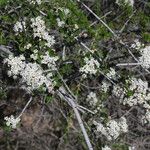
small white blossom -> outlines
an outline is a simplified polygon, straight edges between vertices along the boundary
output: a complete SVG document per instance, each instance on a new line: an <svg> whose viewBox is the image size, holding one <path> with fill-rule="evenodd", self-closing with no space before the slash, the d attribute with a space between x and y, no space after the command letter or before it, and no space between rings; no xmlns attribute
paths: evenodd
<svg viewBox="0 0 150 150"><path fill-rule="evenodd" d="M107 145L104 147L102 147L102 150L111 150L111 147L110 149Z"/></svg>
<svg viewBox="0 0 150 150"><path fill-rule="evenodd" d="M52 70L56 70L56 62L58 59L58 57L57 56L53 57L50 57L48 52L46 52L44 56L43 54L41 57L42 59L41 63L43 64L45 64Z"/></svg>
<svg viewBox="0 0 150 150"><path fill-rule="evenodd" d="M37 60L38 59L38 55L36 54L31 54L30 57L31 58L34 60Z"/></svg>
<svg viewBox="0 0 150 150"><path fill-rule="evenodd" d="M116 3L119 5L123 4L121 5L125 4L129 4L128 5L133 7L134 5L134 0L116 0Z"/></svg>
<svg viewBox="0 0 150 150"><path fill-rule="evenodd" d="M75 26L75 29L79 29L79 27L76 23L74 26Z"/></svg>
<svg viewBox="0 0 150 150"><path fill-rule="evenodd" d="M41 0L26 0L31 4L36 4L36 2L39 6L42 2Z"/></svg>
<svg viewBox="0 0 150 150"><path fill-rule="evenodd" d="M13 28L16 33L17 34L21 32L23 32L23 30L26 30L26 25L24 21L20 22L18 20L14 26L14 28Z"/></svg>
<svg viewBox="0 0 150 150"><path fill-rule="evenodd" d="M110 68L110 70L106 75L107 77L111 79L115 79L116 77L116 71L112 68Z"/></svg>
<svg viewBox="0 0 150 150"><path fill-rule="evenodd" d="M60 18L58 18L56 19L58 26L59 27L63 27L65 24L65 22L60 20Z"/></svg>
<svg viewBox="0 0 150 150"><path fill-rule="evenodd" d="M144 117L143 115L141 119L143 124L148 123L150 123L150 110L147 109L145 114Z"/></svg>
<svg viewBox="0 0 150 150"><path fill-rule="evenodd" d="M12 114L10 117L5 117L4 120L6 120L6 125L12 127L14 130L16 128L18 123L20 122L20 118L17 117L16 119Z"/></svg>
<svg viewBox="0 0 150 150"><path fill-rule="evenodd" d="M113 91L112 91L114 95L120 99L120 101L122 101L126 93L125 92L123 88L117 85L113 86Z"/></svg>
<svg viewBox="0 0 150 150"><path fill-rule="evenodd" d="M87 97L87 100L91 106L95 106L97 104L98 100L96 94L97 93L92 92L91 91Z"/></svg>
<svg viewBox="0 0 150 150"><path fill-rule="evenodd" d="M103 82L101 88L102 86L102 91L104 91L106 93L108 90L110 86L110 84L106 82Z"/></svg>
<svg viewBox="0 0 150 150"><path fill-rule="evenodd" d="M139 61L144 68L149 68L150 66L150 46L146 46L146 47L140 50L141 54L141 57L139 57Z"/></svg>
<svg viewBox="0 0 150 150"><path fill-rule="evenodd" d="M58 11L59 10L65 14L65 16L69 16L68 15L70 12L71 11L67 8L62 8L60 7L56 10Z"/></svg>
<svg viewBox="0 0 150 150"><path fill-rule="evenodd" d="M41 16L37 16L39 17L33 18L31 20L32 24L31 25L32 29L33 27L34 37L39 37L40 41L42 39L46 41L45 46L49 47L49 48L56 43L55 42L54 36L49 35L49 34L46 29L45 23L44 19L43 21Z"/></svg>
<svg viewBox="0 0 150 150"><path fill-rule="evenodd" d="M66 16L70 13L70 10L67 8L63 9L63 10Z"/></svg>
<svg viewBox="0 0 150 150"><path fill-rule="evenodd" d="M25 49L29 49L33 46L31 45L33 44L29 43L25 46L24 47Z"/></svg>
<svg viewBox="0 0 150 150"><path fill-rule="evenodd" d="M130 146L129 145L128 150L136 150L136 147L132 146Z"/></svg>
<svg viewBox="0 0 150 150"><path fill-rule="evenodd" d="M133 48L137 50L138 50L143 46L145 45L143 44L137 39L135 39L133 45L132 43L131 48Z"/></svg>
<svg viewBox="0 0 150 150"><path fill-rule="evenodd" d="M80 72L84 73L86 77L87 74L89 74L93 75L91 74L95 75L97 73L98 69L100 66L99 62L92 57L88 58L86 57L84 58L85 64L84 66L80 68Z"/></svg>
<svg viewBox="0 0 150 150"><path fill-rule="evenodd" d="M21 73L20 72L25 68L25 61L24 63L25 57L22 55L21 55L18 57L14 57L13 55L9 55L9 57L4 60L4 63L7 63L10 68L10 71L8 71L8 76L12 76L16 78L17 75Z"/></svg>
<svg viewBox="0 0 150 150"><path fill-rule="evenodd" d="M105 126L101 123L94 122L94 124L95 124L97 128L97 132L99 132L103 135L110 141L114 139L118 138L118 136L122 133L126 133L128 130L128 126L126 120L126 118L122 117L121 117L118 122L114 120L109 120L111 121L107 122L106 126Z"/></svg>
<svg viewBox="0 0 150 150"><path fill-rule="evenodd" d="M38 50L36 49L32 52L34 53L30 55L30 58L34 59L32 60L37 60L38 58Z"/></svg>

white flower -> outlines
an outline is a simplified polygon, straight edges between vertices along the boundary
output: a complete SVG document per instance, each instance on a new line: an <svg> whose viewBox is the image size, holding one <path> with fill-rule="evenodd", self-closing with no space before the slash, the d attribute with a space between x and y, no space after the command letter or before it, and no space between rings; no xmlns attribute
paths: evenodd
<svg viewBox="0 0 150 150"><path fill-rule="evenodd" d="M17 117L16 119L12 114L10 117L5 117L4 120L6 120L6 125L12 127L14 130L16 128L18 123L20 122L20 118Z"/></svg>
<svg viewBox="0 0 150 150"><path fill-rule="evenodd" d="M32 29L33 27L34 37L39 37L40 41L42 39L46 41L45 46L49 47L49 48L56 43L55 42L54 36L49 35L49 34L46 29L45 22L46 21L42 20L41 16L37 16L39 17L33 18L31 20L32 24L31 25Z"/></svg>
<svg viewBox="0 0 150 150"><path fill-rule="evenodd" d="M148 83L147 81L144 81L140 79L133 78L129 81L130 85L129 88L132 92L133 90L133 94L129 97L124 98L123 104L126 105L124 104L128 104L130 106L138 105L139 104L143 104L143 106L147 107L145 106L149 104L146 102L150 100L150 96L149 92Z"/></svg>
<svg viewBox="0 0 150 150"><path fill-rule="evenodd" d="M82 67L80 68L80 72L82 72L86 75L87 74L94 74L95 75L97 73L98 69L100 66L99 62L92 57L89 58L85 57L84 60L86 64Z"/></svg>
<svg viewBox="0 0 150 150"><path fill-rule="evenodd" d="M63 10L66 16L70 13L70 10L67 8L63 9Z"/></svg>
<svg viewBox="0 0 150 150"><path fill-rule="evenodd" d="M113 91L112 91L115 96L121 99L119 100L122 101L125 95L125 93L124 89L117 85L116 85L114 86L113 87Z"/></svg>
<svg viewBox="0 0 150 150"><path fill-rule="evenodd" d="M131 48L133 48L138 50L143 46L145 45L143 44L137 39L135 39L133 45L132 43Z"/></svg>
<svg viewBox="0 0 150 150"><path fill-rule="evenodd" d="M121 5L121 4L123 5L125 3L125 4L128 4L128 5L133 7L134 6L134 0L116 0L116 2L118 5ZM124 3L123 2L124 2ZM123 4L122 4L123 3Z"/></svg>
<svg viewBox="0 0 150 150"><path fill-rule="evenodd" d="M29 90L34 90L40 88L42 85L47 87L45 88L47 88L49 92L52 92L53 88L53 80L49 78L49 80L43 73L43 71L41 67L36 63L26 63L24 57L24 56L15 57L11 55L8 59L5 59L5 63L7 63L10 68L10 72L8 73L12 76L15 76L20 75L22 78L22 82L26 83L28 87Z"/></svg>
<svg viewBox="0 0 150 150"><path fill-rule="evenodd" d="M121 117L119 121L119 125L121 129L121 131L125 133L128 132L128 127L127 122L125 117Z"/></svg>
<svg viewBox="0 0 150 150"><path fill-rule="evenodd" d="M38 55L36 54L31 54L30 57L31 58L34 60L37 60L38 59Z"/></svg>
<svg viewBox="0 0 150 150"><path fill-rule="evenodd" d="M79 26L76 24L74 25L75 29L79 29Z"/></svg>
<svg viewBox="0 0 150 150"><path fill-rule="evenodd" d="M8 71L8 75L10 76L14 76L15 78L19 73L20 75L20 73L25 67L25 61L24 63L25 57L22 55L21 55L18 57L14 57L13 55L9 55L9 57L4 60L4 63L7 63L10 68L10 71Z"/></svg>
<svg viewBox="0 0 150 150"><path fill-rule="evenodd" d="M92 92L91 91L87 97L87 100L91 106L95 106L97 104L98 100L96 94L97 93Z"/></svg>
<svg viewBox="0 0 150 150"><path fill-rule="evenodd" d="M32 52L34 53L30 55L30 58L34 59L32 60L37 60L38 58L38 50L36 49Z"/></svg>
<svg viewBox="0 0 150 150"><path fill-rule="evenodd" d="M106 93L108 90L110 86L110 84L106 82L103 82L101 88L102 86L102 91L104 91Z"/></svg>
<svg viewBox="0 0 150 150"><path fill-rule="evenodd" d="M62 11L65 15L66 17L70 12L71 11L67 8L63 8L59 7L57 10L58 12L58 10Z"/></svg>
<svg viewBox="0 0 150 150"><path fill-rule="evenodd" d="M144 116L142 116L142 120L141 118L143 124L148 123L150 123L150 110L146 110L146 112Z"/></svg>
<svg viewBox="0 0 150 150"><path fill-rule="evenodd" d="M33 44L29 43L25 46L24 47L25 49L29 49L33 46L31 45Z"/></svg>
<svg viewBox="0 0 150 150"><path fill-rule="evenodd" d="M39 5L43 2L41 0L36 0L37 4Z"/></svg>
<svg viewBox="0 0 150 150"><path fill-rule="evenodd" d="M58 18L56 19L58 26L59 27L63 27L65 24L65 22L60 20L60 18Z"/></svg>
<svg viewBox="0 0 150 150"><path fill-rule="evenodd" d="M102 147L102 150L111 150L111 147L110 149L107 145L104 147Z"/></svg>
<svg viewBox="0 0 150 150"><path fill-rule="evenodd" d="M132 146L129 146L128 149L131 150L136 150L136 147Z"/></svg>
<svg viewBox="0 0 150 150"><path fill-rule="evenodd" d="M24 21L20 22L18 20L14 26L14 28L13 28L17 35L19 32L23 32L23 30L26 30L26 25Z"/></svg>
<svg viewBox="0 0 150 150"><path fill-rule="evenodd" d="M94 123L97 127L97 132L103 133L101 134L103 135L110 141L114 139L118 138L118 136L122 133L126 133L128 130L128 126L125 118L123 117L121 117L118 122L114 120L109 120L111 121L107 122L106 126L105 126L101 123L94 122Z"/></svg>
<svg viewBox="0 0 150 150"><path fill-rule="evenodd" d="M58 59L58 57L57 56L53 57L50 57L48 52L46 52L45 55L41 56L42 60L41 61L42 64L46 64L51 70L56 70L56 62Z"/></svg>
<svg viewBox="0 0 150 150"><path fill-rule="evenodd" d="M150 66L150 46L146 46L146 47L140 50L141 54L141 57L139 57L139 61L144 68L149 68Z"/></svg>
<svg viewBox="0 0 150 150"><path fill-rule="evenodd" d="M41 0L26 0L31 4L36 4L36 2L39 6L42 2Z"/></svg>
<svg viewBox="0 0 150 150"><path fill-rule="evenodd" d="M110 70L106 75L107 77L111 79L115 79L116 77L116 71L112 68L110 68Z"/></svg>

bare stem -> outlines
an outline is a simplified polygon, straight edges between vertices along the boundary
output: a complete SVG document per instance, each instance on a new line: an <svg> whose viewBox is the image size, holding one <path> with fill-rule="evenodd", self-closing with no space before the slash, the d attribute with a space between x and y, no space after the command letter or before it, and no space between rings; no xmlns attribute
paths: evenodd
<svg viewBox="0 0 150 150"><path fill-rule="evenodd" d="M65 98L67 102L68 101L71 105L73 109L79 124L82 132L84 136L85 140L89 150L93 150L93 148L90 141L87 133L82 120L79 112L77 108L77 106L75 102L74 103L74 99L71 98L67 96L67 97L63 95L67 95L67 94L63 92L65 92L63 86L61 89L57 91L59 96L62 98L62 96L64 100Z"/></svg>
<svg viewBox="0 0 150 150"><path fill-rule="evenodd" d="M31 102L32 101L32 97L30 97L29 101L28 101L22 111L18 117L19 119L21 117L24 112Z"/></svg>

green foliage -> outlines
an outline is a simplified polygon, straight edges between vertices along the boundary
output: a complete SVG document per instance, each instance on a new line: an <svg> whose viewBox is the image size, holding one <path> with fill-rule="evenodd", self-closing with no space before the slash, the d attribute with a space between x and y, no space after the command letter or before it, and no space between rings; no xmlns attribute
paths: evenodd
<svg viewBox="0 0 150 150"><path fill-rule="evenodd" d="M145 33L142 34L143 40L146 42L150 42L150 33L145 32Z"/></svg>
<svg viewBox="0 0 150 150"><path fill-rule="evenodd" d="M115 150L128 150L128 146L124 144L113 144L112 149Z"/></svg>
<svg viewBox="0 0 150 150"><path fill-rule="evenodd" d="M45 99L45 101L47 104L52 102L54 100L54 96L50 95L47 95Z"/></svg>
<svg viewBox="0 0 150 150"><path fill-rule="evenodd" d="M8 0L0 0L0 6L6 5L6 4Z"/></svg>

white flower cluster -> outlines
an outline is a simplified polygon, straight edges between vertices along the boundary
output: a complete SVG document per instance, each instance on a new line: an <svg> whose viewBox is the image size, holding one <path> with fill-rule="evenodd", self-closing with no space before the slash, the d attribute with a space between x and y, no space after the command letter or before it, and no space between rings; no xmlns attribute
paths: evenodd
<svg viewBox="0 0 150 150"><path fill-rule="evenodd" d="M66 17L70 12L71 11L67 8L63 8L59 7L57 10L58 12L58 10L62 11L65 15Z"/></svg>
<svg viewBox="0 0 150 150"><path fill-rule="evenodd" d="M110 120L106 125L105 127L102 123L100 123L94 122L94 123L97 127L97 132L99 132L103 135L107 137L106 138L110 141L114 139L118 138L118 137L121 133L125 133L128 132L128 126L126 120L126 118L125 117L121 117L118 122L114 120Z"/></svg>
<svg viewBox="0 0 150 150"><path fill-rule="evenodd" d="M146 115L142 116L142 122L143 124L150 123L150 110L147 109L145 114Z"/></svg>
<svg viewBox="0 0 150 150"><path fill-rule="evenodd" d="M142 105L146 108L150 108L150 105L147 103L150 99L150 95L148 86L148 82L147 81L143 81L140 79L132 78L131 81L129 81L131 85L129 87L130 90L134 92L130 97L128 97L124 98L123 104L126 105L124 104L128 104L130 106L138 105L139 104L144 104Z"/></svg>
<svg viewBox="0 0 150 150"><path fill-rule="evenodd" d="M47 88L49 92L52 92L53 90L53 84L52 80L49 79L48 81L47 77L43 74L43 71L40 66L36 63L26 63L23 55L16 57L10 55L8 59L7 57L4 62L7 63L10 68L9 75L10 76L17 77L17 75L20 75L22 78L22 82L25 82L27 85L29 90L33 90L37 89L43 85Z"/></svg>
<svg viewBox="0 0 150 150"><path fill-rule="evenodd" d="M59 10L63 12L65 16L66 18L70 12L71 11L67 8L58 8L57 11ZM65 23L66 22L60 19L61 18L56 18L57 23L58 27L64 27Z"/></svg>
<svg viewBox="0 0 150 150"><path fill-rule="evenodd" d="M124 4L128 4L128 5L133 7L134 5L134 0L116 0L116 3L119 5L123 3L124 1Z"/></svg>
<svg viewBox="0 0 150 150"><path fill-rule="evenodd" d="M58 56L52 57L50 57L48 52L46 52L44 56L43 54L41 57L42 59L41 63L44 64L46 64L47 65L49 69L54 70L56 70L56 61L59 59Z"/></svg>
<svg viewBox="0 0 150 150"><path fill-rule="evenodd" d="M42 39L46 41L45 46L49 47L49 48L56 43L55 42L54 36L49 35L48 31L46 30L45 21L41 19L43 18L41 16L37 16L39 17L33 18L31 20L32 23L31 26L33 29L34 33L34 37L39 37L40 41Z"/></svg>
<svg viewBox="0 0 150 150"><path fill-rule="evenodd" d="M6 125L12 127L14 130L16 128L18 123L20 122L20 118L17 117L16 119L12 114L10 117L5 117L4 120L6 120Z"/></svg>
<svg viewBox="0 0 150 150"><path fill-rule="evenodd" d="M138 50L143 46L145 45L143 44L138 40L140 39L135 39L133 45L132 43L131 48L133 48L137 50Z"/></svg>
<svg viewBox="0 0 150 150"><path fill-rule="evenodd" d="M58 26L59 27L63 27L65 24L65 22L60 20L60 18L58 18L56 19Z"/></svg>
<svg viewBox="0 0 150 150"><path fill-rule="evenodd" d="M34 59L32 60L37 60L38 58L38 50L36 49L32 52L34 53L30 55L30 58Z"/></svg>
<svg viewBox="0 0 150 150"><path fill-rule="evenodd" d="M25 66L25 62L23 61L25 61L25 57L22 55L21 55L18 57L14 57L13 55L9 55L9 58L6 58L4 61L4 63L7 63L10 68L10 69L7 73L9 77L12 76L13 76L14 79L16 79L18 75L19 75L22 70L24 70Z"/></svg>
<svg viewBox="0 0 150 150"><path fill-rule="evenodd" d="M146 47L140 50L141 54L141 57L139 57L139 61L144 68L149 68L150 66L150 46L146 46Z"/></svg>
<svg viewBox="0 0 150 150"><path fill-rule="evenodd" d="M107 145L104 147L102 147L102 150L111 150L111 147L110 149Z"/></svg>
<svg viewBox="0 0 150 150"><path fill-rule="evenodd" d="M29 49L33 46L31 45L33 44L29 43L23 47L25 48L23 49Z"/></svg>
<svg viewBox="0 0 150 150"><path fill-rule="evenodd" d="M112 68L110 68L110 70L106 75L107 77L111 79L115 79L116 77L116 71Z"/></svg>
<svg viewBox="0 0 150 150"><path fill-rule="evenodd" d="M130 146L129 145L128 150L136 150L136 147L134 146Z"/></svg>
<svg viewBox="0 0 150 150"><path fill-rule="evenodd" d="M102 91L106 93L108 90L110 86L110 84L106 82L102 82L102 87L101 85Z"/></svg>
<svg viewBox="0 0 150 150"><path fill-rule="evenodd" d="M39 6L42 2L41 0L26 0L31 4L36 4L36 2Z"/></svg>
<svg viewBox="0 0 150 150"><path fill-rule="evenodd" d="M17 33L16 34L23 32L25 29L26 31L26 24L23 20L22 22L18 21L15 23L13 30Z"/></svg>
<svg viewBox="0 0 150 150"><path fill-rule="evenodd" d="M125 90L121 87L117 85L116 85L114 86L113 87L113 91L112 91L115 96L120 98L121 103L126 93Z"/></svg>
<svg viewBox="0 0 150 150"><path fill-rule="evenodd" d="M96 105L98 101L96 94L97 93L91 92L90 91L89 95L88 95L86 100L87 100L88 103L89 101L90 106L96 106Z"/></svg>
<svg viewBox="0 0 150 150"><path fill-rule="evenodd" d="M82 67L80 68L80 72L84 73L83 77L87 77L87 74L93 75L91 74L95 75L97 73L98 69L100 66L99 62L92 57L88 58L89 57L85 57L84 60L86 64Z"/></svg>

